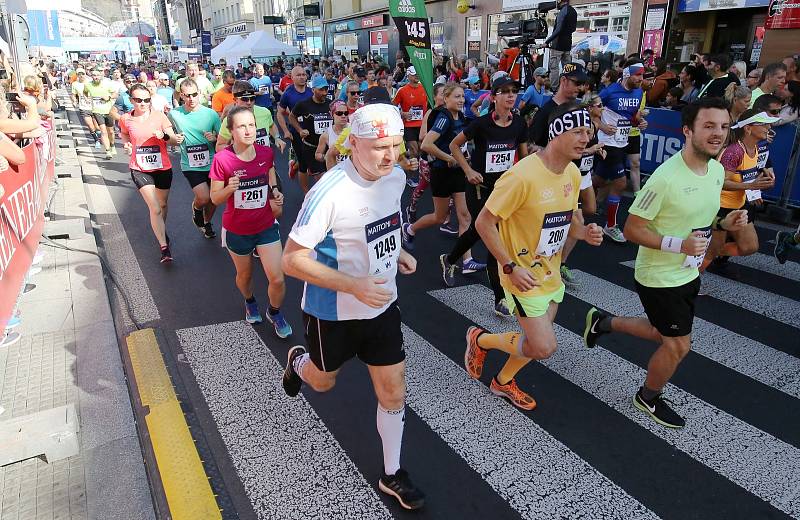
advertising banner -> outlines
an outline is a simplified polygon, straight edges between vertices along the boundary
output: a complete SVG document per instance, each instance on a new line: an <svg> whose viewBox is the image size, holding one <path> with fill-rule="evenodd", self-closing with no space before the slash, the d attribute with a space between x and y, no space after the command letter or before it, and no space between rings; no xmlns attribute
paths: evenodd
<svg viewBox="0 0 800 520"><path fill-rule="evenodd" d="M765 25L766 29L781 29L800 28L800 0L771 0L768 8L767 17Z"/></svg>
<svg viewBox="0 0 800 520"><path fill-rule="evenodd" d="M201 31L201 47L203 56L210 56L211 52L212 45L211 38L211 31Z"/></svg>
<svg viewBox="0 0 800 520"><path fill-rule="evenodd" d="M29 10L26 16L28 23L30 34L29 46L37 47L61 47L62 43L59 26L58 11L52 10Z"/></svg>
<svg viewBox="0 0 800 520"><path fill-rule="evenodd" d="M21 166L11 166L10 170L0 173L3 177L2 186L4 193L0 194L0 331L4 328L13 310L26 273L30 267L42 233L49 186L54 175L55 155L54 131L50 129L42 136L23 148L26 160Z"/></svg>
<svg viewBox="0 0 800 520"><path fill-rule="evenodd" d="M769 0L679 0L678 7L678 12L691 12L739 8L761 7L765 7L769 4Z"/></svg>
<svg viewBox="0 0 800 520"><path fill-rule="evenodd" d="M433 75L431 41L430 29L424 0L389 0L390 13L397 26L400 40L400 46L405 49L408 54L428 97L430 106L434 106L433 95Z"/></svg>

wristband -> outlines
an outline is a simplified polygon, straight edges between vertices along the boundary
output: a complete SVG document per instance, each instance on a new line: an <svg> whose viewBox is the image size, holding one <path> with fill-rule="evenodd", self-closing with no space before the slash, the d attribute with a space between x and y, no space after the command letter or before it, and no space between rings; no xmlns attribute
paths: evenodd
<svg viewBox="0 0 800 520"><path fill-rule="evenodd" d="M683 240L679 238L670 236L663 236L661 243L661 251L668 252L677 253L681 253L681 249Z"/></svg>
<svg viewBox="0 0 800 520"><path fill-rule="evenodd" d="M712 229L718 230L725 231L725 230L722 225L723 219L718 216L715 216L712 225Z"/></svg>

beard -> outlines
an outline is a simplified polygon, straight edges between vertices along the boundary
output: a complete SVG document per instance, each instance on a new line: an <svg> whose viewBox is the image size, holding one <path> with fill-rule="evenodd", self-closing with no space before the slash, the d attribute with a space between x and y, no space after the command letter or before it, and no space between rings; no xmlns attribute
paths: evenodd
<svg viewBox="0 0 800 520"><path fill-rule="evenodd" d="M694 136L692 136L691 145L695 154L699 157L704 157L707 161L717 157L724 146L725 138L722 139L719 145L709 143Z"/></svg>

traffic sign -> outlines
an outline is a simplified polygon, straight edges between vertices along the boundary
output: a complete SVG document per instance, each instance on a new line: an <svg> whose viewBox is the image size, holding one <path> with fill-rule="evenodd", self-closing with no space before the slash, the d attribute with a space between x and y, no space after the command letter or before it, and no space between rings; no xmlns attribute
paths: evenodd
<svg viewBox="0 0 800 520"><path fill-rule="evenodd" d="M295 37L297 41L301 41L306 39L306 28L304 22L300 21L295 24Z"/></svg>

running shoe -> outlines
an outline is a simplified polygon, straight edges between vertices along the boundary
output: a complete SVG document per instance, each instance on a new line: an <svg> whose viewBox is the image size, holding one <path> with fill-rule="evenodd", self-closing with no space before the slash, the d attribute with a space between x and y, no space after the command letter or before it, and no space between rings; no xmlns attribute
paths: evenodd
<svg viewBox="0 0 800 520"><path fill-rule="evenodd" d="M302 384L302 380L299 375L295 370L294 366L294 362L296 358L306 353L305 347L300 345L292 347L288 352L287 362L282 379L282 383L285 393L291 397L295 397L300 391Z"/></svg>
<svg viewBox="0 0 800 520"><path fill-rule="evenodd" d="M521 390L518 386L515 379L510 380L506 385L502 385L497 381L496 377L493 377L490 386L490 391L495 395L504 397L517 407L526 410L533 410L536 406L536 402L533 397Z"/></svg>
<svg viewBox="0 0 800 520"><path fill-rule="evenodd" d="M192 222L201 232L204 228L205 221L204 220L204 214L203 209L197 209L192 204Z"/></svg>
<svg viewBox="0 0 800 520"><path fill-rule="evenodd" d="M788 258L789 252L792 246L789 242L792 236L792 233L787 231L778 231L775 238L775 245L773 254L780 264L785 264Z"/></svg>
<svg viewBox="0 0 800 520"><path fill-rule="evenodd" d="M257 302L253 301L252 303L245 302L246 312L246 321L251 324L259 324L263 322L262 316L260 314Z"/></svg>
<svg viewBox="0 0 800 520"><path fill-rule="evenodd" d="M625 243L626 240L621 230L616 226L611 227L607 226L603 226L603 233L615 242L620 243Z"/></svg>
<svg viewBox="0 0 800 520"><path fill-rule="evenodd" d="M413 189L417 188L417 187L419 183L418 181L410 177L408 178L407 179L407 186L408 186Z"/></svg>
<svg viewBox="0 0 800 520"><path fill-rule="evenodd" d="M560 268L560 272L562 280L565 284L571 287L576 287L580 285L580 283L577 279L574 274L566 264L562 264Z"/></svg>
<svg viewBox="0 0 800 520"><path fill-rule="evenodd" d="M404 223L401 228L401 233L402 245L406 250L410 251L414 251L414 235L410 234L409 231L411 224L409 223Z"/></svg>
<svg viewBox="0 0 800 520"><path fill-rule="evenodd" d="M410 223L414 223L417 219L417 214L416 209L412 209L411 205L407 206L405 211L406 217L406 222Z"/></svg>
<svg viewBox="0 0 800 520"><path fill-rule="evenodd" d="M454 226L451 221L443 224L439 228L440 232L453 236L458 235L458 230L457 225Z"/></svg>
<svg viewBox="0 0 800 520"><path fill-rule="evenodd" d="M600 321L609 316L609 315L593 307L587 312L585 320L585 328L583 333L583 337L585 345L590 348L594 347L598 338L607 332L601 331L597 328Z"/></svg>
<svg viewBox="0 0 800 520"><path fill-rule="evenodd" d="M116 156L117 154L116 147L112 145L112 146L109 151L112 156Z"/></svg>
<svg viewBox="0 0 800 520"><path fill-rule="evenodd" d="M161 256L160 263L168 263L173 261L173 258L169 247L168 245L166 246L161 247Z"/></svg>
<svg viewBox="0 0 800 520"><path fill-rule="evenodd" d="M440 257L440 265L442 269L442 277L444 284L448 287L453 287L454 283L455 265L448 262L447 258L448 254L441 254Z"/></svg>
<svg viewBox="0 0 800 520"><path fill-rule="evenodd" d="M292 329L281 312L274 315L270 315L269 312L265 315L268 321L272 324L275 330L277 336L282 339L286 338L292 334Z"/></svg>
<svg viewBox="0 0 800 520"><path fill-rule="evenodd" d="M213 228L211 223L205 223L203 227L203 233L205 238L210 239L216 238L216 234Z"/></svg>
<svg viewBox="0 0 800 520"><path fill-rule="evenodd" d="M288 166L288 174L289 178L293 180L296 176L299 168L298 162L293 159L289 161Z"/></svg>
<svg viewBox="0 0 800 520"><path fill-rule="evenodd" d="M403 469L399 469L394 475L389 475L383 474L379 480L378 486L381 491L396 498L402 507L409 510L413 510L421 508L424 504L425 495L411 481L407 471Z"/></svg>
<svg viewBox="0 0 800 520"><path fill-rule="evenodd" d="M672 402L663 397L663 393L658 395L650 401L646 401L641 394L641 387L634 397L633 403L636 408L650 416L655 422L663 426L671 428L681 428L685 426L685 420L676 413L667 403Z"/></svg>
<svg viewBox="0 0 800 520"><path fill-rule="evenodd" d="M478 262L472 258L462 263L462 274L469 274L485 270L487 266L485 263Z"/></svg>
<svg viewBox="0 0 800 520"><path fill-rule="evenodd" d="M96 150L100 150L102 147L102 145L100 141L98 140L96 141L95 142L94 147Z"/></svg>
<svg viewBox="0 0 800 520"><path fill-rule="evenodd" d="M465 369L472 378L477 379L481 377L484 363L488 351L478 346L478 337L486 331L478 326L470 326L466 333L466 348L464 358Z"/></svg>
<svg viewBox="0 0 800 520"><path fill-rule="evenodd" d="M513 313L507 303L505 299L501 299L500 301L495 304L495 314L501 317L512 317Z"/></svg>
<svg viewBox="0 0 800 520"><path fill-rule="evenodd" d="M109 160L113 159L113 156L110 150L106 150L105 157L105 159Z"/></svg>

